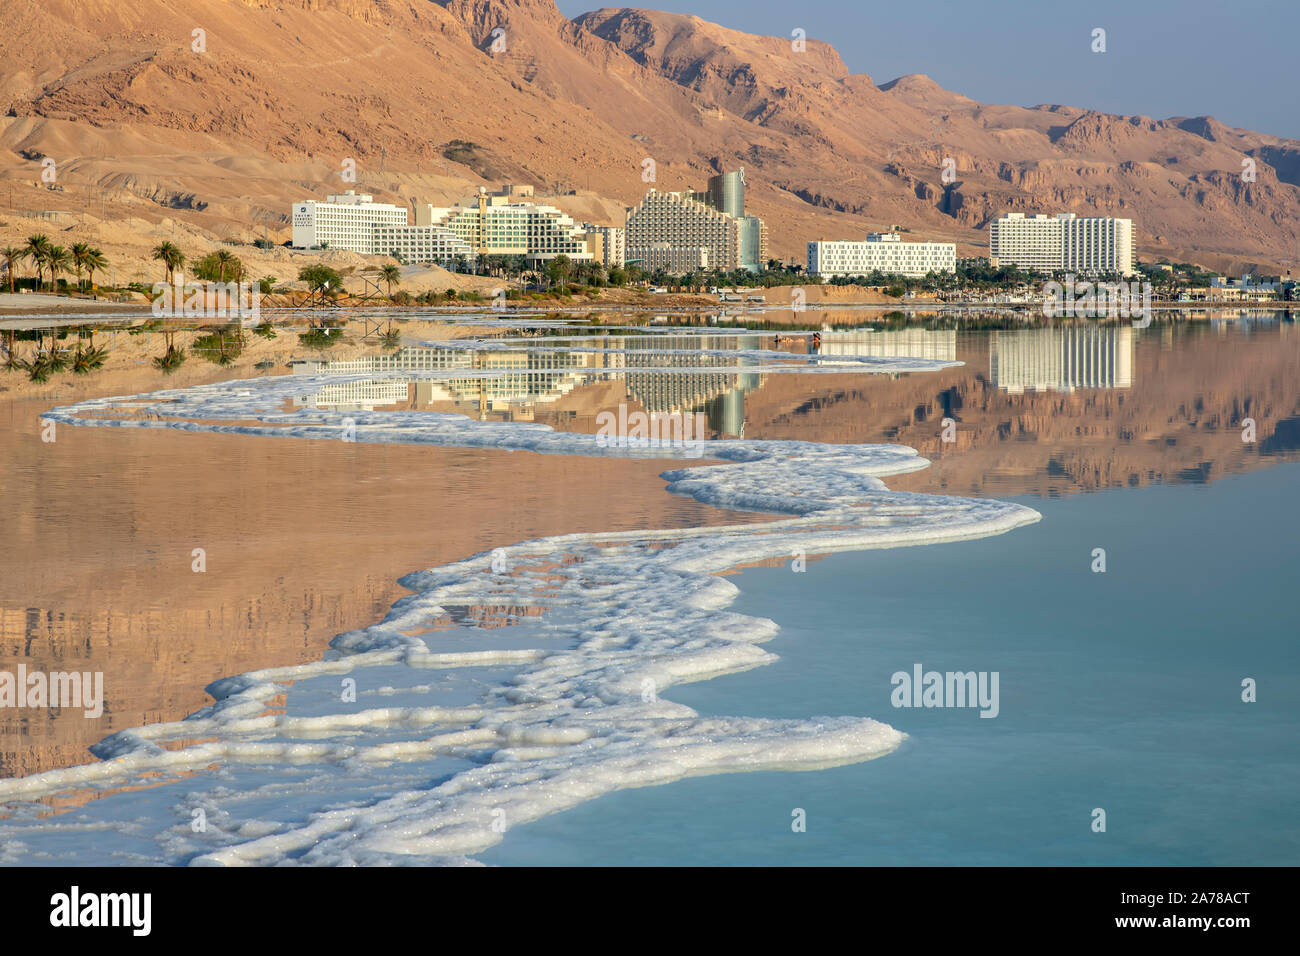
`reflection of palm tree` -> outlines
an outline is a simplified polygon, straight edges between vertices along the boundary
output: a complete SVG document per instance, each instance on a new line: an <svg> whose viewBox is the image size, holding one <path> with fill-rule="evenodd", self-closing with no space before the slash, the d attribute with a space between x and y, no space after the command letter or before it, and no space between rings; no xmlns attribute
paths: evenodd
<svg viewBox="0 0 1300 956"><path fill-rule="evenodd" d="M90 344L84 349L79 346L72 359L72 371L76 374L87 374L91 371L102 367L108 354L106 348L94 346L92 333Z"/></svg>
<svg viewBox="0 0 1300 956"><path fill-rule="evenodd" d="M154 366L167 375L172 374L185 362L185 353L183 349L177 348L174 344L174 332L165 333L166 350L163 356L155 357L153 361Z"/></svg>
<svg viewBox="0 0 1300 956"><path fill-rule="evenodd" d="M68 366L68 359L59 353L58 346L59 330L52 327L49 331L50 339L48 349L45 354L45 360L53 372L63 372Z"/></svg>
<svg viewBox="0 0 1300 956"><path fill-rule="evenodd" d="M22 366L21 360L17 357L16 350L16 331L12 329L5 330L6 352L6 358L3 366L6 371L12 371Z"/></svg>
<svg viewBox="0 0 1300 956"><path fill-rule="evenodd" d="M224 333L218 333L219 345L219 353L215 361L220 366L227 366L233 363L235 359L235 355L230 354L227 350L227 342Z"/></svg>

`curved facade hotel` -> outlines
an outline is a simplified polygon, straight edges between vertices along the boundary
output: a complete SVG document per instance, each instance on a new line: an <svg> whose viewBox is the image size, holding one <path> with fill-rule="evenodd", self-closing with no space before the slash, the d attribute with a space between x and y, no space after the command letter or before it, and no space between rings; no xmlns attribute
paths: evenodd
<svg viewBox="0 0 1300 956"><path fill-rule="evenodd" d="M454 262L458 256L468 261L475 259L472 247L449 229L438 226L404 225L397 226L376 224L373 228L372 254L392 255L405 263L435 263Z"/></svg>
<svg viewBox="0 0 1300 956"><path fill-rule="evenodd" d="M508 187L504 193L488 195L485 188L465 203L451 207L416 206L414 224L409 224L406 207L373 202L373 196L351 192L328 197L325 202L299 201L292 208L294 248L330 247L374 255L393 255L409 263L450 262L459 257L471 262L481 255L520 255L535 264L563 254L572 260L592 260L594 241L589 239L588 231L555 207L512 200L519 187ZM608 232L602 238L602 247L615 244Z"/></svg>
<svg viewBox="0 0 1300 956"><path fill-rule="evenodd" d="M1028 216L1022 213L1009 213L990 222L989 243L990 262L994 267L1012 265L1045 273L1070 272L1081 275L1093 275L1112 272L1127 276L1134 275L1132 220L1103 217L1079 217L1072 213L1060 213L1050 217L1043 214Z"/></svg>
<svg viewBox="0 0 1300 956"><path fill-rule="evenodd" d="M571 260L592 260L594 256L588 243L586 229L555 207L521 202L511 202L508 195L489 194L482 187L471 203L450 207L416 206L416 227L438 227L448 230L471 248L474 255L521 255L534 262L545 261L564 254Z"/></svg>
<svg viewBox="0 0 1300 956"><path fill-rule="evenodd" d="M863 241L809 241L807 255L807 272L825 277L867 275L875 271L910 277L922 277L931 272L955 272L956 248L953 243L904 242L897 233L872 233Z"/></svg>

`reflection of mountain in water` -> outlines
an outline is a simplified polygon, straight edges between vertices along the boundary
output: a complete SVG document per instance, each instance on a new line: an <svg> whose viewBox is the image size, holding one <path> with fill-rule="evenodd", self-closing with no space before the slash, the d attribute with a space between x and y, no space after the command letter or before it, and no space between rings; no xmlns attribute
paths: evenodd
<svg viewBox="0 0 1300 956"><path fill-rule="evenodd" d="M1012 394L1028 391L1071 391L1077 388L1130 388L1133 380L1133 335L1131 326L1084 326L993 332L990 339L990 376L995 385Z"/></svg>
<svg viewBox="0 0 1300 956"><path fill-rule="evenodd" d="M1290 417L1277 422L1272 434L1260 443L1260 453L1266 455L1279 455L1300 450L1300 417Z"/></svg>
<svg viewBox="0 0 1300 956"><path fill-rule="evenodd" d="M886 441L909 445L933 463L928 469L890 481L893 488L977 495L1053 495L1162 482L1205 482L1300 457L1300 339L1289 322L1242 327L1238 334L1221 333L1206 323L1168 323L1142 330L1125 327L957 333L956 359L966 364L925 374L897 377L848 375L801 381L802 376L769 376L761 390L746 396L749 437L851 443ZM989 375L1006 373L1008 360L1023 360L1044 342L1055 346L1053 375L1040 374L1020 381L1056 387L1010 389ZM1104 375L1069 367L1063 342L1070 338L1110 350ZM1254 420L1258 441L1242 441L1245 418ZM944 441L941 420L955 420L955 441Z"/></svg>

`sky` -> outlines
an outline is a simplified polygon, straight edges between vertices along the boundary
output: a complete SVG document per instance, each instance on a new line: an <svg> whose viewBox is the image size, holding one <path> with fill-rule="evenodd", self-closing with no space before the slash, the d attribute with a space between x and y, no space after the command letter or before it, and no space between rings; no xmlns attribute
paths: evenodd
<svg viewBox="0 0 1300 956"><path fill-rule="evenodd" d="M1058 104L1156 118L1209 115L1230 126L1300 139L1300 0L1091 0L1087 4L1069 0L804 0L650 0L633 6L690 14L745 32L788 37L796 27L835 46L852 73L867 73L878 85L905 74L924 73L946 88L985 103L1019 105ZM570 17L601 6L588 0L557 0L562 13ZM1093 53L1093 30L1105 29L1105 53Z"/></svg>

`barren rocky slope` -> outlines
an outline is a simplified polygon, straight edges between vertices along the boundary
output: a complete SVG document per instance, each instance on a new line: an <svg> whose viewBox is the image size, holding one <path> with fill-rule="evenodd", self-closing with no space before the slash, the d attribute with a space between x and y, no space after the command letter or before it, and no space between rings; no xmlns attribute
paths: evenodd
<svg viewBox="0 0 1300 956"><path fill-rule="evenodd" d="M770 221L773 254L801 258L807 238L847 238L899 222L918 236L955 239L965 255L984 249L986 221L1003 210L1066 210L1133 217L1142 256L1194 260L1225 271L1293 269L1300 249L1300 142L1223 126L1211 118L1116 116L1065 106L1016 107L980 104L916 75L881 83L849 72L832 46L810 38L801 53L785 38L753 36L680 14L610 8L567 20L549 0L105 0L0 0L0 105L0 207L67 210L90 217L179 218L223 237L287 236L288 203L354 185L342 177L347 160L356 162L356 186L391 201L451 201L479 184L528 181L579 217L614 223L644 191L643 160L654 159L658 188L698 187L713 169L743 164L749 172L751 206ZM44 158L55 160L61 193L39 188ZM944 158L955 162L956 182L943 183ZM1255 182L1241 178L1244 159L1255 160Z"/></svg>

